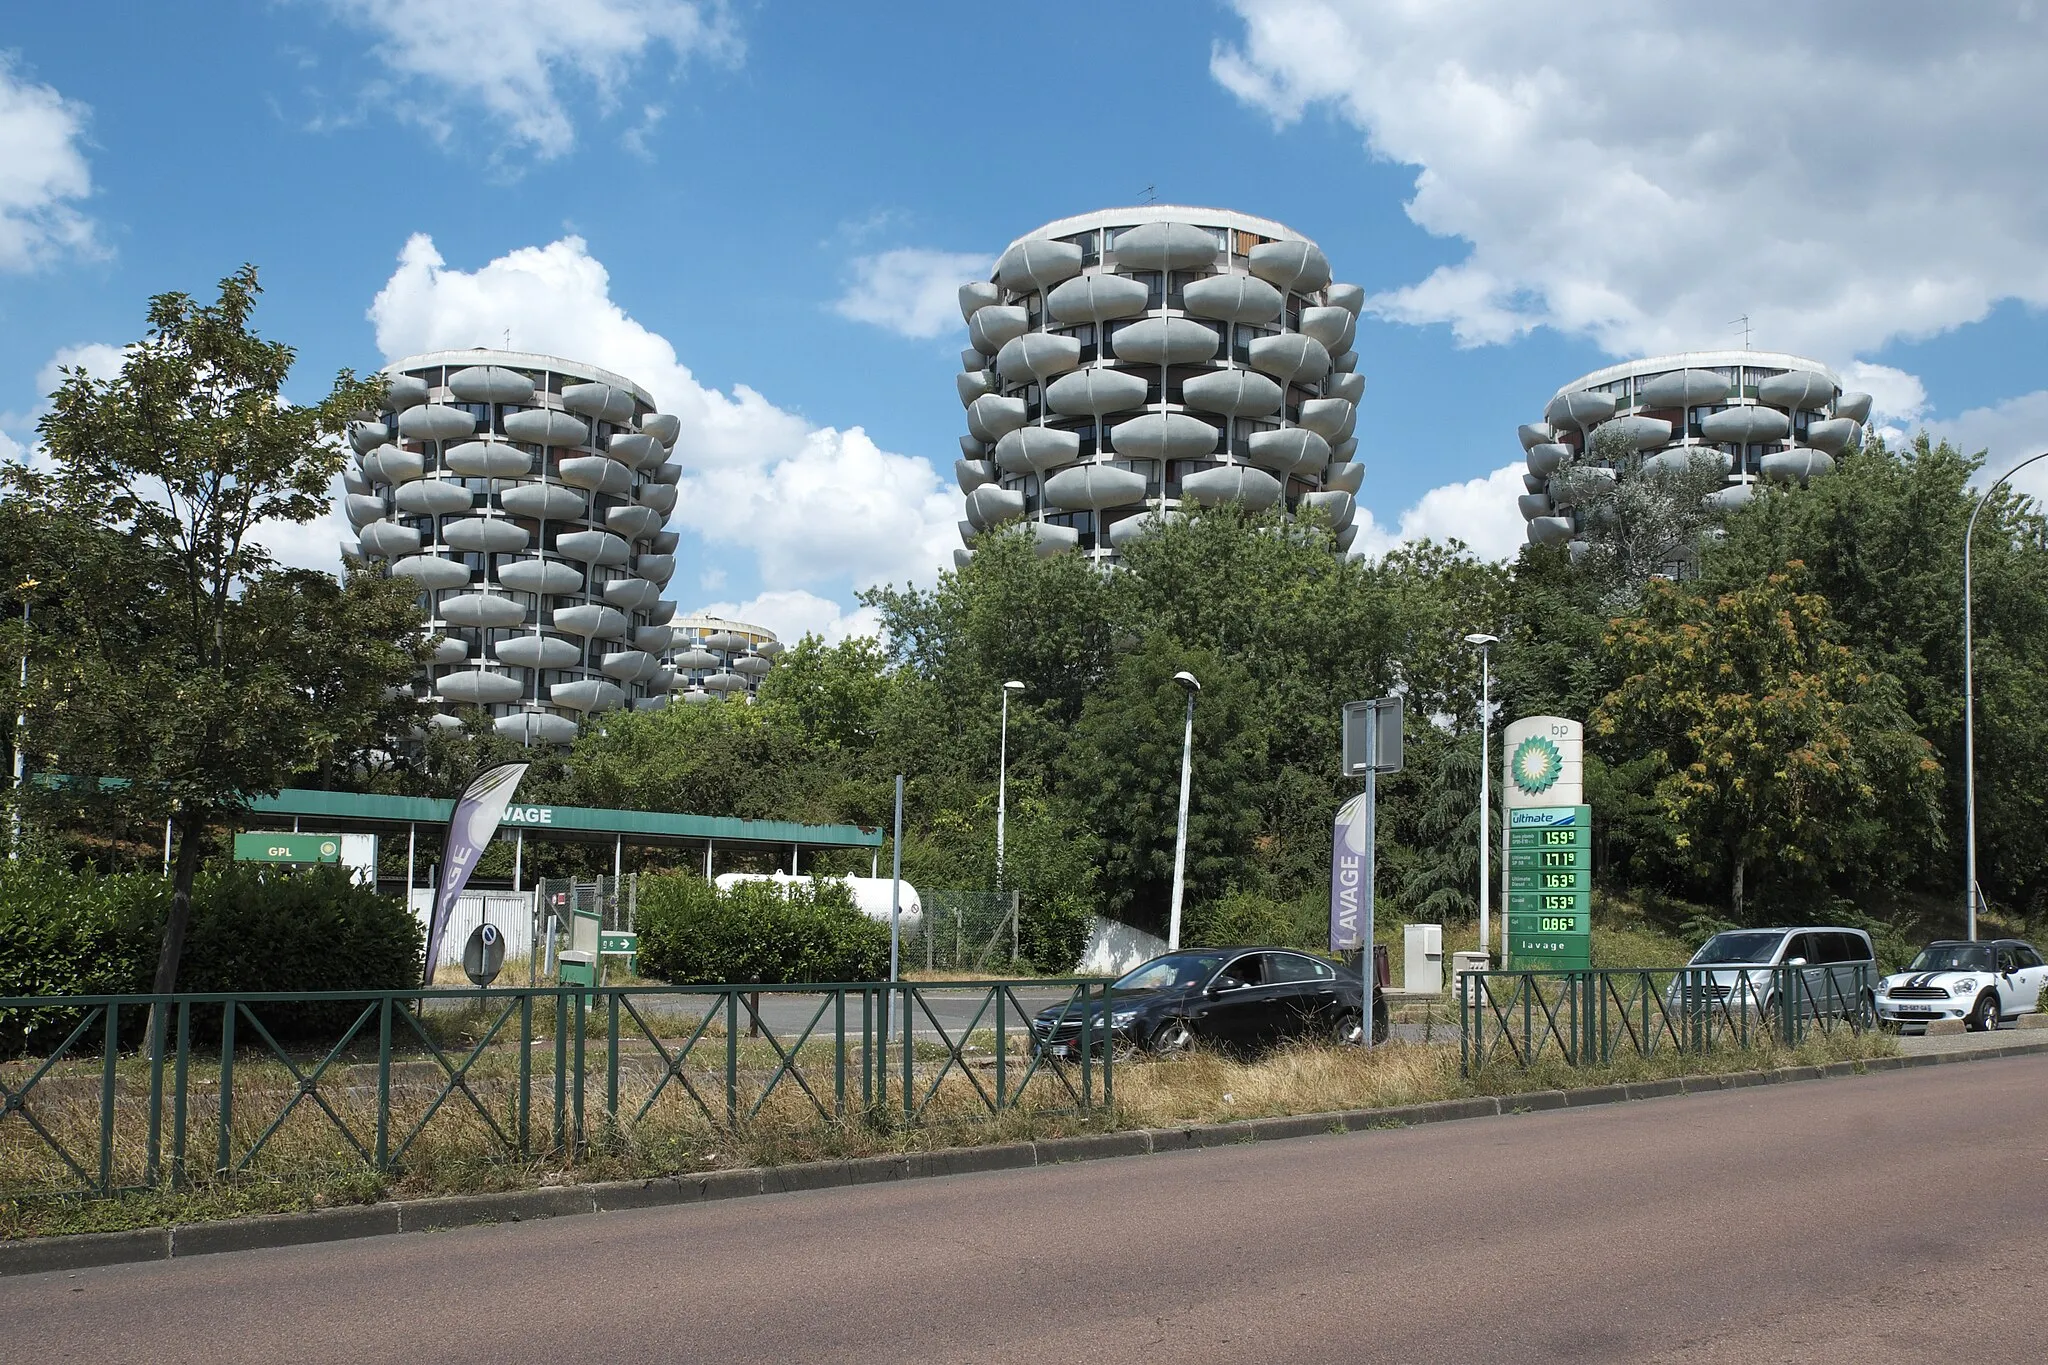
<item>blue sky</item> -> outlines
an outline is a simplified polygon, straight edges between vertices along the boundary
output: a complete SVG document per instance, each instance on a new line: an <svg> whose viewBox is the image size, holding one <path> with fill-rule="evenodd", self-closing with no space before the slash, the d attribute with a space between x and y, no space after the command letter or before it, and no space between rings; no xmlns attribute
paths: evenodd
<svg viewBox="0 0 2048 1365"><path fill-rule="evenodd" d="M203 291L244 260L263 269L262 331L299 347L293 396L313 399L342 365L366 371L412 349L502 343L589 359L633 375L685 417L682 556L672 592L686 609L722 603L786 632L859 629L852 592L877 580L932 579L954 545L959 282L1041 221L1151 195L1272 216L1314 238L1371 299L1357 346L1368 387L1358 421L1374 547L1426 533L1506 554L1520 538L1515 431L1564 380L1627 355L1738 344L1746 313L1758 346L1814 355L1876 394L1882 425L1944 432L2007 463L2048 443L2048 194L2035 175L2048 126L2038 88L2048 34L2030 6L1991 4L1940 13L1907 3L1662 5L1585 0L1448 0L1428 6L1343 0L1041 4L1021 26L969 5L696 4L681 0L253 0L183 7L10 6L0 40L0 456L31 458L34 418L56 361L106 365L156 290ZM343 525L273 536L287 558L331 564Z"/></svg>

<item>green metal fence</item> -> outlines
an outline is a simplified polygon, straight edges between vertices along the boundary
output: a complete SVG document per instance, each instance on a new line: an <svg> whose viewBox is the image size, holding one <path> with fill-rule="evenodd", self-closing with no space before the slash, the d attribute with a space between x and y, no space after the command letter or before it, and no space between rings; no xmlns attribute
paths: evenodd
<svg viewBox="0 0 2048 1365"><path fill-rule="evenodd" d="M1812 1033L1874 1028L1873 969L1866 963L1753 969L1700 968L1460 973L1457 984L1462 1071L1466 1074L1501 1062L1524 1068L1545 1060L1575 1066L1608 1064L1619 1058L1774 1043L1796 1046Z"/></svg>
<svg viewBox="0 0 2048 1365"><path fill-rule="evenodd" d="M119 1192L321 1166L392 1172L419 1160L573 1160L588 1146L727 1134L760 1120L787 1127L849 1121L891 1124L985 1118L1013 1108L1084 1111L1113 1102L1112 1049L1105 1046L1111 987L1097 980L945 983L499 989L350 993L0 998L0 1198ZM1042 1008L1056 1010L1060 1048L1038 1046L1031 1019Z"/></svg>

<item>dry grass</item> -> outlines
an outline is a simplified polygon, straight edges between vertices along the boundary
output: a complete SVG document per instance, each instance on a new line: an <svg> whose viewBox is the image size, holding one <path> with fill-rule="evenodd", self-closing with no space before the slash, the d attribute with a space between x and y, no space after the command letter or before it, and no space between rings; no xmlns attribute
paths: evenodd
<svg viewBox="0 0 2048 1365"><path fill-rule="evenodd" d="M886 1103L865 1105L859 1052L848 1059L843 1116L830 1043L808 1044L795 1064L812 1093L795 1085L774 1045L758 1039L736 1042L738 1125L725 1121L725 1040L705 1035L674 1078L646 1038L622 1040L617 1122L607 1117L605 1049L586 1044L583 1140L568 1150L555 1148L555 1041L542 1039L529 1051L528 1156L519 1154L519 1048L491 1044L470 1063L467 1092L448 1093L442 1064L415 1056L393 1068L391 1148L420 1132L388 1175L372 1170L325 1112L303 1098L265 1139L297 1088L282 1062L238 1062L229 1148L234 1178L215 1177L219 1105L218 1065L194 1059L188 1084L189 1187L100 1198L50 1197L78 1180L15 1115L0 1122L1 1236L99 1230L445 1193L486 1191L1050 1137L1074 1133L1400 1105L1476 1095L1869 1057L1897 1050L1883 1035L1822 1037L1795 1051L1770 1047L1722 1050L1704 1056L1669 1053L1603 1068L1493 1066L1470 1078L1460 1075L1457 1046L1395 1044L1369 1052L1326 1046L1295 1046L1252 1061L1207 1052L1116 1066L1113 1106L1079 1110L1077 1069L1031 1071L1020 1044L1004 1057L1008 1108L991 1117L985 1097L995 1089L994 1037L977 1034L960 1065L935 1043L914 1046L910 1087L922 1106L914 1123L903 1117L901 1044L880 1058L889 1071ZM31 1109L90 1171L97 1159L99 1066L86 1059L38 1085ZM126 1060L119 1066L113 1170L117 1185L145 1177L148 1068ZM319 1092L364 1147L374 1145L377 1084L373 1056L323 1078ZM0 1067L0 1080L15 1088L26 1077L19 1062ZM574 1085L564 1085L563 1124L573 1133ZM673 1056L684 1040L663 1031L662 1044Z"/></svg>

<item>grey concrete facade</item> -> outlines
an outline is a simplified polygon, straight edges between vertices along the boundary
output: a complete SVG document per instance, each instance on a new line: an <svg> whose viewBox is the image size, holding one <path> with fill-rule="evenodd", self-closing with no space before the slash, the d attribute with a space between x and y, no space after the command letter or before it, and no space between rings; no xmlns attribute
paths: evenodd
<svg viewBox="0 0 2048 1365"><path fill-rule="evenodd" d="M1634 453L1614 469L1614 478L1627 478L1634 470L1683 465L1704 456L1721 463L1726 482L1710 498L1727 509L1746 504L1762 482L1805 483L1833 472L1835 455L1860 438L1873 401L1868 393L1845 391L1838 375L1820 362L1787 353L1730 350L1674 354L1628 362L1590 373L1561 387L1548 402L1541 420L1518 428L1526 463L1525 494L1518 499L1530 543L1575 545L1584 519L1552 477L1566 464L1577 461L1605 430L1621 433Z"/></svg>
<svg viewBox="0 0 2048 1365"><path fill-rule="evenodd" d="M1101 562L1187 507L1236 501L1253 510L1315 508L1348 550L1361 475L1353 429L1363 386L1352 345L1363 290L1335 282L1317 244L1276 222L1221 209L1149 204L1094 212L1049 223L1009 244L988 281L969 283L959 293L969 341L955 385L968 423L955 473L966 503L956 564L967 563L976 537L997 526L1024 520L1043 555L1074 548Z"/></svg>
<svg viewBox="0 0 2048 1365"><path fill-rule="evenodd" d="M671 649L667 660L674 671L673 694L676 700L694 705L720 700L750 702L784 647L770 629L758 625L701 614L677 618L670 623Z"/></svg>
<svg viewBox="0 0 2048 1365"><path fill-rule="evenodd" d="M672 460L679 419L655 412L649 393L630 380L586 364L532 353L480 349L423 354L387 366L387 404L376 420L352 424L348 436L355 458L345 475L345 508L363 558L417 582L428 631L441 638L421 685L435 725L456 726L466 708L482 707L502 733L536 741L568 743L586 718L609 710L665 706L679 675L669 660L675 603L664 599L678 537L664 528L676 501L680 466Z"/></svg>

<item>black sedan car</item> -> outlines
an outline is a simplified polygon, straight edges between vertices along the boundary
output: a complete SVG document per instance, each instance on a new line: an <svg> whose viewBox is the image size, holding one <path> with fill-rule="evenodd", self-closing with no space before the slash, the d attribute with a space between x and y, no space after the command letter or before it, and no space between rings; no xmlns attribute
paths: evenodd
<svg viewBox="0 0 2048 1365"><path fill-rule="evenodd" d="M1362 1041L1363 991L1359 970L1296 950L1266 947L1184 950L1150 960L1115 982L1109 1005L1108 1033L1119 1056L1140 1051L1164 1055L1182 1052L1199 1041L1234 1052L1249 1052L1295 1038L1316 1038L1354 1044ZM1032 1024L1036 1044L1055 1058L1079 1053L1084 1009L1076 1003L1041 1010ZM1371 1012L1375 1043L1387 1038L1387 1005L1375 982ZM1091 1003L1090 1041L1101 1047L1104 1005Z"/></svg>

